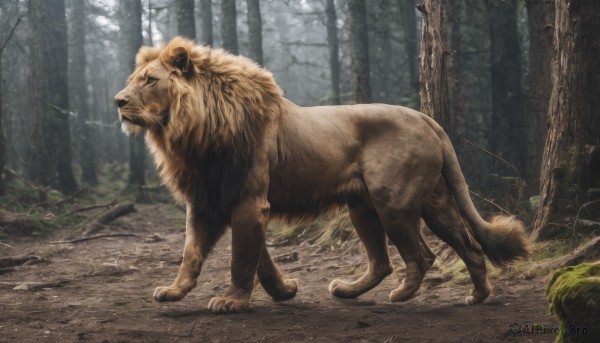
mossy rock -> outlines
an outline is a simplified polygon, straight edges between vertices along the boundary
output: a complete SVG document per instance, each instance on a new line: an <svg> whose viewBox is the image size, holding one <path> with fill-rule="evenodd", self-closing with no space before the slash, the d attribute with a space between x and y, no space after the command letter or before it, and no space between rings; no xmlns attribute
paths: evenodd
<svg viewBox="0 0 600 343"><path fill-rule="evenodd" d="M600 262L582 264L559 269L555 271L548 285L546 292L548 297L550 312L560 320L560 334L556 336L555 342L600 342Z"/></svg>

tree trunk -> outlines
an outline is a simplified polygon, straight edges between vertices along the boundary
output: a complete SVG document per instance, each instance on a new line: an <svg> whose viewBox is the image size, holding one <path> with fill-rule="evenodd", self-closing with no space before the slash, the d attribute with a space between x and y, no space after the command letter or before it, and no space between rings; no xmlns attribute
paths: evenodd
<svg viewBox="0 0 600 343"><path fill-rule="evenodd" d="M537 179L539 176L546 137L548 119L547 115L550 96L552 90L551 69L551 38L549 33L551 32L554 19L554 1L526 0L528 19L529 41L529 71L528 82L529 86L528 103L528 114L531 118L534 143L531 147L533 158L530 174L532 179Z"/></svg>
<svg viewBox="0 0 600 343"><path fill-rule="evenodd" d="M443 14L441 2L445 0L426 0L418 7L422 14L422 28L421 51L421 111L426 114L432 117L450 134L451 130L451 115L449 103L449 97L446 65L449 52L444 49L444 43L442 37L442 16Z"/></svg>
<svg viewBox="0 0 600 343"><path fill-rule="evenodd" d="M94 139L92 127L88 123L90 119L88 101L89 97L88 88L88 84L86 76L86 58L85 49L86 27L86 20L85 1L81 0L71 0L72 10L71 37L71 62L69 72L72 76L70 78L70 84L72 99L72 107L74 111L78 113L77 122L77 140L79 144L82 173L82 181L87 184L91 185L95 185L98 181L96 173L96 154L94 146Z"/></svg>
<svg viewBox="0 0 600 343"><path fill-rule="evenodd" d="M222 47L226 50L234 54L238 54L237 30L236 17L236 5L235 0L221 0L221 9Z"/></svg>
<svg viewBox="0 0 600 343"><path fill-rule="evenodd" d="M492 95L493 108L492 115L492 150L512 164L522 173L527 171L528 163L528 121L523 112L523 94L521 84L521 62L516 19L516 0L499 1L495 0L487 0L488 15L490 26Z"/></svg>
<svg viewBox="0 0 600 343"><path fill-rule="evenodd" d="M404 42L406 49L406 55L408 63L409 74L410 92L407 96L412 99L419 99L419 87L420 89L419 77L417 47L417 26L415 8L415 0L404 0L400 2L402 17L401 17L404 34Z"/></svg>
<svg viewBox="0 0 600 343"><path fill-rule="evenodd" d="M340 97L340 75L339 52L337 22L337 18L334 0L327 0L326 8L327 22L327 39L329 48L331 84L332 94L332 104L337 105L341 104Z"/></svg>
<svg viewBox="0 0 600 343"><path fill-rule="evenodd" d="M351 63L352 92L355 103L370 103L372 99L370 83L368 38L367 23L367 9L365 0L348 0L349 48Z"/></svg>
<svg viewBox="0 0 600 343"><path fill-rule="evenodd" d="M4 177L5 175L4 170L6 161L5 156L6 146L5 148L4 121L3 104L2 99L4 91L4 86L2 82L2 51L0 51L0 196L5 195L5 186Z"/></svg>
<svg viewBox="0 0 600 343"><path fill-rule="evenodd" d="M137 52L143 43L142 30L142 5L141 0L131 0L129 1L123 1L119 2L121 18L120 27L120 31L123 37L122 56L127 75L135 69L135 59ZM136 190L145 184L145 149L143 136L139 135L135 135L129 137L129 173L128 188Z"/></svg>
<svg viewBox="0 0 600 343"><path fill-rule="evenodd" d="M35 0L29 1L31 35L30 48L30 83L32 114L35 127L32 126L32 160L38 160L31 164L30 174L35 181L48 185L54 183L54 174L58 176L58 188L67 193L73 193L77 187L72 168L72 157L69 124L69 108L67 70L68 57L67 34L64 0L54 0L50 2Z"/></svg>
<svg viewBox="0 0 600 343"><path fill-rule="evenodd" d="M212 16L213 18L212 11L212 0L200 0L200 4L201 8L200 12L201 14L201 22L202 26L201 39L202 43L211 46L213 45L213 31Z"/></svg>
<svg viewBox="0 0 600 343"><path fill-rule="evenodd" d="M248 31L249 39L249 57L260 65L263 65L262 33L262 21L260 9L260 5L259 0L247 0L247 4L248 10L247 14L249 33Z"/></svg>
<svg viewBox="0 0 600 343"><path fill-rule="evenodd" d="M596 92L600 87L600 36L600 2L593 0L580 0L575 2L567 0L556 0L553 40L552 91L549 107L549 128L542 163L540 204L534 224L532 239L546 239L558 234L564 234L573 224L557 223L557 220L576 216L581 204L590 198L584 192L590 185L591 177L582 155L585 144L599 144L600 118L597 111L600 107L600 98Z"/></svg>
<svg viewBox="0 0 600 343"><path fill-rule="evenodd" d="M195 0L179 0L176 2L177 12L177 29L178 35L186 37L186 38L195 40L196 38L195 18L194 5Z"/></svg>

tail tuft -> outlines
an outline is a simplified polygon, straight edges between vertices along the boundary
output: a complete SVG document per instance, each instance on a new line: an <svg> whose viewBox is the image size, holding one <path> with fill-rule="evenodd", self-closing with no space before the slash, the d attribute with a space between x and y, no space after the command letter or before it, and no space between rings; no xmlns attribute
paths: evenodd
<svg viewBox="0 0 600 343"><path fill-rule="evenodd" d="M488 227L478 232L478 240L481 245L484 252L491 262L496 266L505 266L517 260L527 258L531 253L531 245L524 230L524 223L513 216L493 216Z"/></svg>

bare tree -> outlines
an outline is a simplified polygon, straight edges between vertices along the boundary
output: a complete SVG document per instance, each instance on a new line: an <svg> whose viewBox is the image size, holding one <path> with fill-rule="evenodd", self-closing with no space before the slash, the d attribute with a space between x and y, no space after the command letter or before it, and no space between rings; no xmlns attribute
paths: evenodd
<svg viewBox="0 0 600 343"><path fill-rule="evenodd" d="M557 223L558 219L576 216L581 203L587 199L585 192L590 185L593 177L589 172L582 156L586 144L599 144L600 120L598 113L600 101L597 91L600 87L600 37L598 33L600 29L600 2L593 0L582 0L575 2L564 0L556 0L553 42L552 91L549 109L549 128L542 163L540 204L534 224L532 237L538 239L546 239L558 234L564 234L565 224Z"/></svg>
<svg viewBox="0 0 600 343"><path fill-rule="evenodd" d="M247 5L248 9L247 14L249 33L249 57L259 64L263 66L263 58L262 35L262 21L260 8L260 4L259 0L247 0Z"/></svg>
<svg viewBox="0 0 600 343"><path fill-rule="evenodd" d="M222 45L224 49L234 54L238 54L237 30L236 17L237 17L235 0L221 0L221 17Z"/></svg>
<svg viewBox="0 0 600 343"><path fill-rule="evenodd" d="M533 156L533 160L530 174L537 178L539 175L547 130L547 117L549 101L552 88L551 73L551 38L549 34L552 30L552 26L554 18L554 1L526 0L528 19L529 41L529 75L528 77L529 89L527 109L533 123L533 141L535 142L532 147Z"/></svg>
<svg viewBox="0 0 600 343"><path fill-rule="evenodd" d="M71 60L69 72L71 76L69 80L72 108L78 115L76 125L78 129L76 138L79 145L81 166L82 168L82 181L87 184L94 185L98 182L96 171L96 153L94 145L93 131L89 124L90 119L88 103L89 94L88 91L88 84L86 76L86 55L85 51L86 29L86 1L82 0L71 0L72 11L71 30Z"/></svg>
<svg viewBox="0 0 600 343"><path fill-rule="evenodd" d="M135 67L135 57L138 50L143 44L142 27L142 5L141 0L132 0L128 1L119 1L120 23L120 31L123 43L122 54L123 65L127 74L132 72ZM128 189L136 190L145 184L145 157L146 153L143 136L139 135L130 136L129 143L129 155L130 153Z"/></svg>
<svg viewBox="0 0 600 343"><path fill-rule="evenodd" d="M196 40L195 16L194 9L194 4L195 0L179 0L176 2L177 14L177 30L178 34L187 38Z"/></svg>
<svg viewBox="0 0 600 343"><path fill-rule="evenodd" d="M528 163L528 120L524 115L523 93L521 85L521 62L516 19L517 0L498 1L494 0L486 0L490 29L491 56L492 96L493 105L492 120L492 150L512 163L522 172L527 172Z"/></svg>
<svg viewBox="0 0 600 343"><path fill-rule="evenodd" d="M367 9L365 0L348 0L348 7L349 48L350 52L351 62L352 88L355 103L370 103L372 100L369 71L369 52L367 24Z"/></svg>
<svg viewBox="0 0 600 343"><path fill-rule="evenodd" d="M446 70L448 51L445 50L442 32L443 13L442 4L443 0L426 0L418 7L423 16L422 21L421 62L421 111L426 114L432 117L441 124L447 132L451 133L451 114L449 102L449 97L447 73L447 68Z"/></svg>
<svg viewBox="0 0 600 343"><path fill-rule="evenodd" d="M200 4L201 8L200 7L202 30L201 35L201 39L202 43L208 45L213 46L213 26L212 21L213 17L212 12L212 0L200 0Z"/></svg>
<svg viewBox="0 0 600 343"><path fill-rule="evenodd" d="M64 0L43 1L39 0L31 0L28 7L31 33L30 38L30 92L32 111L32 129L31 134L32 142L31 153L32 163L30 167L30 176L36 181L49 185L54 183L54 174L58 175L58 186L63 191L69 193L74 192L77 187L72 168L72 157L69 124L69 108L67 66L68 57L67 32Z"/></svg>
<svg viewBox="0 0 600 343"><path fill-rule="evenodd" d="M415 8L415 0L404 0L399 2L402 15L401 19L404 33L404 43L406 47L406 54L408 63L410 88L411 91L410 98L419 97L419 77L417 47L417 26Z"/></svg>
<svg viewBox="0 0 600 343"><path fill-rule="evenodd" d="M5 154L6 150L5 133L4 125L3 100L4 87L2 83L2 61L3 53L8 43L12 37L16 28L21 23L21 18L18 18L6 36L1 36L0 47L0 195L5 195L5 189L4 174L6 162Z"/></svg>
<svg viewBox="0 0 600 343"><path fill-rule="evenodd" d="M337 23L337 18L334 0L327 0L326 8L327 24L327 39L329 48L331 84L332 92L332 104L338 105L341 103L340 98L340 74L339 49Z"/></svg>

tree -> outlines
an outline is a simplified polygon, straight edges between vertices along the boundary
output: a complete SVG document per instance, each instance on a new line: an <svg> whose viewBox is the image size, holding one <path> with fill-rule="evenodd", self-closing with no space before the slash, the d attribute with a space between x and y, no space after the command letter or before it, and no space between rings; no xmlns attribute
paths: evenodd
<svg viewBox="0 0 600 343"><path fill-rule="evenodd" d="M517 0L498 1L494 0L486 0L490 29L491 55L492 99L493 104L492 119L492 151L514 164L516 168L522 172L527 172L528 163L528 120L523 114L523 93L521 85L521 61L516 19Z"/></svg>
<svg viewBox="0 0 600 343"><path fill-rule="evenodd" d="M341 104L340 97L340 74L339 51L337 23L337 17L335 7L334 0L327 0L326 8L327 24L327 40L329 48L329 52L330 62L329 61L331 79L332 99L332 104L337 105Z"/></svg>
<svg viewBox="0 0 600 343"><path fill-rule="evenodd" d="M176 2L177 12L177 30L178 34L187 38L196 40L196 34L194 4L195 0L179 0Z"/></svg>
<svg viewBox="0 0 600 343"><path fill-rule="evenodd" d="M417 28L415 8L415 0L404 0L399 2L401 11L401 18L405 37L404 38L404 43L406 47L406 53L408 64L409 74L409 78L411 94L408 94L410 98L419 98L419 77L417 47Z"/></svg>
<svg viewBox="0 0 600 343"><path fill-rule="evenodd" d="M126 74L131 73L135 68L135 59L137 52L143 43L142 28L142 5L141 0L133 0L129 1L119 1L120 23L120 32L122 36L123 47L121 48L122 53L123 65L126 69ZM129 137L129 154L130 152L128 188L135 191L145 184L145 148L143 135L135 135Z"/></svg>
<svg viewBox="0 0 600 343"><path fill-rule="evenodd" d="M213 45L213 36L212 13L212 0L200 0L201 10L201 22L202 26L201 39L202 43L211 46Z"/></svg>
<svg viewBox="0 0 600 343"><path fill-rule="evenodd" d="M365 0L348 0L348 7L349 48L351 61L351 67L352 89L353 96L356 103L370 103L372 100L369 71L369 50L367 28L367 9Z"/></svg>
<svg viewBox="0 0 600 343"><path fill-rule="evenodd" d="M262 31L262 21L260 8L260 4L259 0L247 0L247 5L248 9L247 14L249 33L249 57L259 64L259 65L263 65Z"/></svg>
<svg viewBox="0 0 600 343"><path fill-rule="evenodd" d="M54 174L58 175L58 186L63 192L72 193L77 187L72 168L72 157L69 124L69 108L67 66L68 59L67 32L64 0L43 1L39 0L30 0L28 6L31 32L30 39L30 93L32 112L32 127L31 136L32 140L31 155L30 176L36 181L49 185L54 184Z"/></svg>
<svg viewBox="0 0 600 343"><path fill-rule="evenodd" d="M0 45L0 195L5 195L5 190L4 173L6 162L5 153L6 149L5 138L3 104L2 100L3 94L4 89L2 83L2 61L3 53L15 30L20 23L22 18L18 18L10 30L10 31L4 38L3 36ZM2 7L1 10L5 10Z"/></svg>
<svg viewBox="0 0 600 343"><path fill-rule="evenodd" d="M88 84L86 76L86 56L85 52L86 26L86 12L85 7L86 1L82 0L71 0L72 11L71 32L71 60L69 72L71 76L69 81L71 98L72 108L78 114L77 127L77 138L80 148L80 155L82 171L82 181L87 184L91 185L95 185L98 181L96 173L96 152L94 146L94 142L93 131L89 124L90 119L88 101L89 97L88 88Z"/></svg>
<svg viewBox="0 0 600 343"><path fill-rule="evenodd" d="M224 49L234 54L238 54L237 30L236 19L236 5L235 0L221 0L221 17L222 45Z"/></svg>
<svg viewBox="0 0 600 343"><path fill-rule="evenodd" d="M598 144L600 135L600 117L597 112L600 107L600 98L596 92L600 87L600 37L598 33L600 29L600 2L593 0L582 0L575 2L567 0L556 0L553 41L552 88L548 114L549 126L542 163L540 204L534 224L532 238L543 239L549 238L557 234L564 234L565 224L555 222L561 218L576 216L582 203L590 197L584 192L591 184L592 176L587 169L585 162L581 157L585 144Z"/></svg>
<svg viewBox="0 0 600 343"><path fill-rule="evenodd" d="M432 117L449 133L451 133L451 116L446 65L449 52L445 49L442 32L443 13L442 6L443 0L427 0L417 6L423 15L422 22L421 61L421 111L426 114Z"/></svg>
<svg viewBox="0 0 600 343"><path fill-rule="evenodd" d="M528 20L529 42L529 74L528 79L529 89L527 103L528 116L532 116L534 144L532 148L534 158L533 158L531 170L530 174L538 177L539 175L547 130L547 117L549 101L552 88L551 73L551 39L549 34L554 18L554 1L526 0Z"/></svg>

